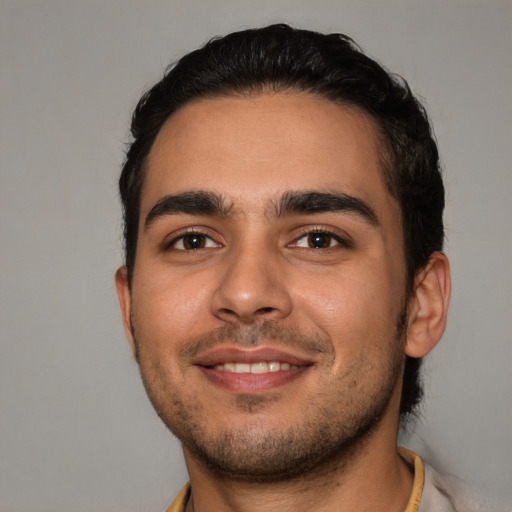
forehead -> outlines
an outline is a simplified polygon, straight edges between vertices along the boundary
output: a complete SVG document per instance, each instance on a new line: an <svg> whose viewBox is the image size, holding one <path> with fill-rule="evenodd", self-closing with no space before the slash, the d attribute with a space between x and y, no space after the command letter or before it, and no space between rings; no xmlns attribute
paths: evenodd
<svg viewBox="0 0 512 512"><path fill-rule="evenodd" d="M379 203L376 207L388 208L396 206L385 186L381 169L381 149L378 126L371 117L358 109L340 105L314 95L303 93L276 93L241 97L231 96L199 100L188 104L171 116L161 129L150 152L146 177L141 199L141 217L159 198L167 194L207 189L218 192L243 209L256 208L283 190L334 190Z"/></svg>

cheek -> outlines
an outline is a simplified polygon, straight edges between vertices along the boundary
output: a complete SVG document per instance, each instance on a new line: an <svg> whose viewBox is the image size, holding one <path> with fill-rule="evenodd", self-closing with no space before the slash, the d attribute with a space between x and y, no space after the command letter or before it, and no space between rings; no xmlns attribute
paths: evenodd
<svg viewBox="0 0 512 512"><path fill-rule="evenodd" d="M148 338L151 342L159 340L166 342L187 338L203 332L197 327L208 327L205 319L210 311L210 305L211 291L200 278L185 279L181 276L167 276L161 272L155 272L145 277L141 275L139 280L140 286L134 286L132 297L133 314L138 336Z"/></svg>
<svg viewBox="0 0 512 512"><path fill-rule="evenodd" d="M394 332L396 318L401 308L401 288L395 284L386 270L378 270L355 266L329 272L322 276L318 275L305 280L309 284L296 287L295 295L296 313L300 316L304 315L318 328L327 333L334 343L339 339L347 341L340 348L347 350L354 345L349 343L350 339L360 345L373 337L384 336L390 329Z"/></svg>

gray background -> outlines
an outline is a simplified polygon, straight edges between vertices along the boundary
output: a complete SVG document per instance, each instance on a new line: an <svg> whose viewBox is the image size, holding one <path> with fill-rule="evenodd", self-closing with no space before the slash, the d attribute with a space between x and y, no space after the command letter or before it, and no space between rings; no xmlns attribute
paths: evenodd
<svg viewBox="0 0 512 512"><path fill-rule="evenodd" d="M0 512L163 510L186 479L179 444L166 432L147 401L121 327L112 277L121 260L121 225L116 183L127 137L130 112L141 93L160 77L166 64L218 34L245 27L283 21L324 31L341 31L353 36L367 52L407 78L415 92L425 98L435 127L447 175L447 251L452 261L454 289L450 321L445 337L429 359L426 372L427 398L416 433L409 441L446 469L493 494L504 503L512 504L512 258L512 169L512 2L508 1L271 1L42 1L0 0L0 146L1 156L0 211Z"/></svg>

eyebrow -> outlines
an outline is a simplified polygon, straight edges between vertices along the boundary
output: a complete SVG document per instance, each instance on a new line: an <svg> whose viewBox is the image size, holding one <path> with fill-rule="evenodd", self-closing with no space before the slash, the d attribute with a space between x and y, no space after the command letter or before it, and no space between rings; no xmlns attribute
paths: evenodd
<svg viewBox="0 0 512 512"><path fill-rule="evenodd" d="M168 215L179 214L204 215L225 218L232 216L232 206L219 194L211 192L201 191L193 191L172 195L167 195L161 198L151 209L146 217L144 227L148 229L150 225L160 218Z"/></svg>
<svg viewBox="0 0 512 512"><path fill-rule="evenodd" d="M302 192L290 191L283 194L274 205L274 213L276 217L283 217L294 214L310 214L328 212L346 212L354 214L373 226L378 226L379 224L377 216L375 212L369 205L359 198L344 193L334 192L306 191Z"/></svg>
<svg viewBox="0 0 512 512"><path fill-rule="evenodd" d="M379 224L377 216L374 211L367 203L356 197L344 193L334 192L306 191L288 191L275 201L271 203L271 214L279 219L294 214L304 215L327 212L347 212L357 215L363 220L374 226ZM144 226L147 230L155 221L164 216L181 214L200 215L223 218L231 218L234 214L234 207L220 194L207 191L191 191L178 194L164 196L153 206L146 217Z"/></svg>

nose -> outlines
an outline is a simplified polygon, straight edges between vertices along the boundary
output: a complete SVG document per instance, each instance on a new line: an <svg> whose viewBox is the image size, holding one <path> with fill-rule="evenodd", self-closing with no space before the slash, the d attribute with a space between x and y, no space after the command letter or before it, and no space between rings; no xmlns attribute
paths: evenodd
<svg viewBox="0 0 512 512"><path fill-rule="evenodd" d="M212 311L215 316L226 322L248 324L264 320L278 320L287 317L292 310L292 300L288 290L287 281L278 255L271 256L267 251L247 248L241 251L236 251L224 264L225 268L218 277L219 283L212 297Z"/></svg>

